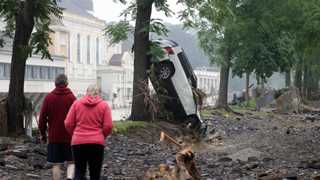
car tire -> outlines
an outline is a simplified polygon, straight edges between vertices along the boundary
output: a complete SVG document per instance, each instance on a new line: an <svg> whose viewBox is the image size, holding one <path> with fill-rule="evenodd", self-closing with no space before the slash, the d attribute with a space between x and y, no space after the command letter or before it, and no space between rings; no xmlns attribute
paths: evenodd
<svg viewBox="0 0 320 180"><path fill-rule="evenodd" d="M158 71L158 75L159 79L164 80L166 80L172 77L174 73L174 68L172 64L173 63L167 62L162 62L164 63L160 63L158 69L157 67Z"/></svg>

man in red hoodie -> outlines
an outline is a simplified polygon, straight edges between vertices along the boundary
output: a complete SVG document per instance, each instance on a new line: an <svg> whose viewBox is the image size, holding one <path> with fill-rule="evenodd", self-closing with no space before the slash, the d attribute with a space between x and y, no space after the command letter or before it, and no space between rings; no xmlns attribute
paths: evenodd
<svg viewBox="0 0 320 180"><path fill-rule="evenodd" d="M46 96L42 105L39 120L39 128L41 136L41 141L46 144L47 140L47 128L48 130L48 141L47 151L48 149L47 157L47 161L53 165L52 170L53 176L53 180L61 180L61 165L68 161L67 174L67 179L73 179L74 173L74 166L70 143L71 143L71 137L66 130L64 125L64 121L69 110L76 98L69 88L67 88L68 82L67 75L61 74L56 77L55 82L56 88Z"/></svg>

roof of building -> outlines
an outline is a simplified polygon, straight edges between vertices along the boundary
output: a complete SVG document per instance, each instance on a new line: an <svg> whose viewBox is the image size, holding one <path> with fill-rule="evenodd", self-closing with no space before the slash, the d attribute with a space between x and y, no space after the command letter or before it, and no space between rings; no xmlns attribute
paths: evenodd
<svg viewBox="0 0 320 180"><path fill-rule="evenodd" d="M123 54L114 54L111 58L109 62L109 65L114 66L121 66L122 64L122 58Z"/></svg>
<svg viewBox="0 0 320 180"><path fill-rule="evenodd" d="M93 18L98 19L90 13L90 11L93 12L93 4L92 0L60 0L62 1L58 1L59 6L69 12L73 13L86 17L91 18Z"/></svg>

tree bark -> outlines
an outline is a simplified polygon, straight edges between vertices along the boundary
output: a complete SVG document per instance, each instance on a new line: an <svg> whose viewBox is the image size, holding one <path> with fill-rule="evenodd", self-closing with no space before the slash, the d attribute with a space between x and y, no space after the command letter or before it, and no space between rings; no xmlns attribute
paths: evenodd
<svg viewBox="0 0 320 180"><path fill-rule="evenodd" d="M289 70L285 72L285 85L286 87L290 87L291 85L291 70Z"/></svg>
<svg viewBox="0 0 320 180"><path fill-rule="evenodd" d="M229 110L228 101L228 87L229 79L230 61L230 54L228 48L226 48L224 58L225 58L224 61L221 66L220 73L220 82L218 95L218 99L216 104L216 108L222 108L228 110Z"/></svg>
<svg viewBox="0 0 320 180"><path fill-rule="evenodd" d="M140 87L144 85L148 86L148 82L147 71L148 62L147 61L147 55L149 47L149 30L147 29L150 25L152 9L153 0L137 0L137 12L135 29L134 38L134 73L133 92L133 96L131 113L130 120L149 120L149 114L147 106L144 101L147 92L143 92L142 93L143 89L149 89Z"/></svg>
<svg viewBox="0 0 320 180"><path fill-rule="evenodd" d="M24 87L25 69L26 61L28 57L29 42L34 25L33 12L33 0L28 0L24 2L20 2L20 10L15 17L15 21L16 25L14 38L13 42L13 46L11 64L10 82L9 86L8 101L8 123L7 121L9 135L15 136L20 135L24 133L23 122L24 100Z"/></svg>
<svg viewBox="0 0 320 180"><path fill-rule="evenodd" d="M309 92L311 81L310 71L307 65L308 64L304 64L303 69L303 75L302 90L303 97L308 99L309 97Z"/></svg>
<svg viewBox="0 0 320 180"><path fill-rule="evenodd" d="M302 91L302 66L301 68L302 64L300 59L300 62L298 62L295 73L295 79L294 83L295 87L299 89L300 95Z"/></svg>
<svg viewBox="0 0 320 180"><path fill-rule="evenodd" d="M246 75L246 90L245 95L246 105L249 106L249 99L250 101L249 93L249 89L250 77L250 73L247 72Z"/></svg>

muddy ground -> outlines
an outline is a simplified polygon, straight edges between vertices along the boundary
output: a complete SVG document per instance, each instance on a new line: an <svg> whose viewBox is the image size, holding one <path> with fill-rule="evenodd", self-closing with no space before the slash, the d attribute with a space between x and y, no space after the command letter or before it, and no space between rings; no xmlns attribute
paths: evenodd
<svg viewBox="0 0 320 180"><path fill-rule="evenodd" d="M155 167L163 163L174 165L175 155L178 150L172 145L159 141L159 135L162 130L175 137L181 142L187 145L191 145L196 153L196 162L205 179L227 180L276 179L313 179L320 175L320 115L314 114L277 114L270 112L263 112L247 111L242 115L224 114L207 111L205 118L209 125L209 133L206 139L199 143L191 143L190 137L186 137L188 132L180 130L178 126L167 123L152 123L145 126L129 130L128 134L113 134L108 138L105 153L105 161L103 167L103 179L142 179L144 172L151 167ZM33 142L20 139L14 142L10 139L2 138L0 144L0 180L39 179L50 180L50 171L45 156L45 147Z"/></svg>

